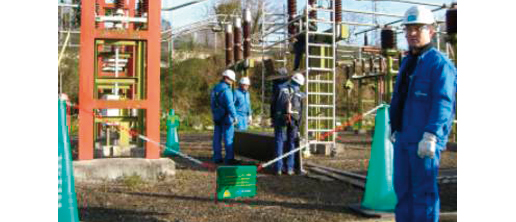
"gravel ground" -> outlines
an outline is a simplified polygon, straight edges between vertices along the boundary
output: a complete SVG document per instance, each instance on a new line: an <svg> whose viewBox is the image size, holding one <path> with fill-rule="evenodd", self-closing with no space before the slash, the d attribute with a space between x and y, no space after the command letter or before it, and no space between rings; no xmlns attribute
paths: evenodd
<svg viewBox="0 0 516 222"><path fill-rule="evenodd" d="M234 200L215 203L214 198L215 181L216 177L215 173L194 165L187 161L175 157L177 171L175 179L171 182L151 185L137 179L129 178L116 183L104 184L76 184L76 189L78 200L80 217L82 221L116 221L185 222L250 221L394 221L390 219L371 220L352 213L347 207L349 204L358 203L364 192L339 181L324 182L302 176L275 176L267 174L259 174L257 182L257 196L251 199L243 200ZM308 161L340 169L359 172L367 169L368 149L349 149L335 157L311 156ZM211 156L211 135L206 133L199 134L186 134L181 136L181 151L206 162ZM456 184L441 187L442 212L456 211ZM446 152L443 155L442 168L448 168L456 167L456 153ZM357 139L351 137L345 139Z"/></svg>

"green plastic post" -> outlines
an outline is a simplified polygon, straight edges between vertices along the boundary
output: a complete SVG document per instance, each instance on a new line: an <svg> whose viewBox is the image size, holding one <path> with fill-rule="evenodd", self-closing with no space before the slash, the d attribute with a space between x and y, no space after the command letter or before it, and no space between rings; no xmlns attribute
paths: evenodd
<svg viewBox="0 0 516 222"><path fill-rule="evenodd" d="M167 133L166 148L164 151L163 155L166 156L175 156L180 150L179 140L177 130L180 124L179 117L174 113L174 109L170 109L166 124L167 126Z"/></svg>
<svg viewBox="0 0 516 222"><path fill-rule="evenodd" d="M393 184L393 145L389 138L389 124L388 105L385 105L378 110L375 120L375 128L367 177L365 194L361 205L363 208L370 209L377 211L386 211L390 212L394 210L397 202Z"/></svg>
<svg viewBox="0 0 516 222"><path fill-rule="evenodd" d="M58 118L59 116L58 125L58 166L58 221L63 222L79 222L75 189L74 184L73 170L69 137L66 122L66 106L64 101L58 101Z"/></svg>

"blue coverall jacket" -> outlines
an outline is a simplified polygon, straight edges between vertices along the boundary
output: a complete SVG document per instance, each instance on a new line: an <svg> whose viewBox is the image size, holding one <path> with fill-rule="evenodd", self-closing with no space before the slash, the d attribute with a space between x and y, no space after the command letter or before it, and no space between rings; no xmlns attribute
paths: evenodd
<svg viewBox="0 0 516 222"><path fill-rule="evenodd" d="M248 118L251 114L251 105L250 96L249 92L245 91L240 88L234 91L235 99L235 105L237 116L238 122L237 126L237 130L247 130L248 126L247 122Z"/></svg>
<svg viewBox="0 0 516 222"><path fill-rule="evenodd" d="M233 121L234 121L237 115L234 105L233 91L228 83L222 81L215 86L212 93L215 93L212 99L214 99L211 104L212 114L214 117L214 122L213 151L213 160L218 161L222 160L221 152L222 146L221 142L223 137L225 145L225 149L226 153L225 159L226 161L234 159L233 143L234 131ZM223 120L219 122L215 121L215 116L223 116Z"/></svg>
<svg viewBox="0 0 516 222"><path fill-rule="evenodd" d="M407 63L410 57L415 55L409 55L403 59L393 95L389 112L391 123L391 130L397 132L394 147L394 185L398 201L395 211L397 221L438 221L440 204L437 182L438 171L441 151L445 149L455 112L457 79L456 68L448 58L434 48L430 48L417 57L415 68L410 77L406 99L403 108L399 108L400 98L399 92L402 75L407 67ZM418 144L421 140L424 132L432 133L437 136L437 143L435 157L431 159L427 157L421 159L417 154ZM396 118L401 118L400 126L392 125Z"/></svg>
<svg viewBox="0 0 516 222"><path fill-rule="evenodd" d="M419 56L416 67L410 80L408 95L403 110L398 110L399 97L397 94L401 80L396 82L389 112L391 121L400 116L402 117L402 127L398 132L398 129L394 129L397 133L400 140L409 143L418 143L422 138L423 133L428 132L437 136L438 144L445 147L455 114L456 88L457 71L452 62L444 55L434 48L432 48ZM401 74L406 67L408 58L403 59L398 77L398 81L401 77ZM398 114L402 111L402 115Z"/></svg>

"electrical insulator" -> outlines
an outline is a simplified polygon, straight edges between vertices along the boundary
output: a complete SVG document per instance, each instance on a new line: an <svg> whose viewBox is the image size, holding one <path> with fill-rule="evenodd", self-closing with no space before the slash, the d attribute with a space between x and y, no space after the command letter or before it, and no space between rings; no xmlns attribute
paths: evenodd
<svg viewBox="0 0 516 222"><path fill-rule="evenodd" d="M234 61L237 62L241 60L242 60L242 47L241 49L242 42L242 38L241 34L242 34L241 28L242 26L241 19L237 17L236 17L234 21L234 30L233 34L234 40Z"/></svg>
<svg viewBox="0 0 516 222"><path fill-rule="evenodd" d="M226 55L226 66L228 66L232 64L233 62L233 42L232 29L232 25L230 24L226 24L225 31Z"/></svg>
<svg viewBox="0 0 516 222"><path fill-rule="evenodd" d="M446 13L446 27L447 33L448 35L452 35L457 33L457 4L453 4L451 9L448 9Z"/></svg>
<svg viewBox="0 0 516 222"><path fill-rule="evenodd" d="M397 40L395 31L391 28L390 27L386 27L381 30L381 47L383 50L390 49L395 49L397 45Z"/></svg>
<svg viewBox="0 0 516 222"><path fill-rule="evenodd" d="M123 9L124 7L125 0L115 0L115 7L118 9Z"/></svg>
<svg viewBox="0 0 516 222"><path fill-rule="evenodd" d="M337 26L342 20L342 0L335 0L335 19Z"/></svg>
<svg viewBox="0 0 516 222"><path fill-rule="evenodd" d="M244 46L244 58L246 59L250 58L251 54L251 37L250 33L251 29L251 20L252 22L251 12L249 9L245 9L243 12L243 16L244 20L243 26Z"/></svg>
<svg viewBox="0 0 516 222"><path fill-rule="evenodd" d="M309 14L309 18L312 19L317 19L317 11L315 10L310 10ZM316 0L309 0L308 2L311 7L315 7Z"/></svg>
<svg viewBox="0 0 516 222"><path fill-rule="evenodd" d="M295 18L297 10L297 7L296 0L288 0L288 13L289 17L288 20L289 22L293 20ZM288 30L290 35L294 35L296 32L296 27L294 24L290 24L292 25L289 25Z"/></svg>

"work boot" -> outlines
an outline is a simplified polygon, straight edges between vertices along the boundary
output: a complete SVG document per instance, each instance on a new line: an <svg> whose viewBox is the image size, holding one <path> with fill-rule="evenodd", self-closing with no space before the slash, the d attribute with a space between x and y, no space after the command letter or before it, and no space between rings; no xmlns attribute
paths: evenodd
<svg viewBox="0 0 516 222"><path fill-rule="evenodd" d="M216 164L220 164L224 162L221 160L215 160L214 163Z"/></svg>

